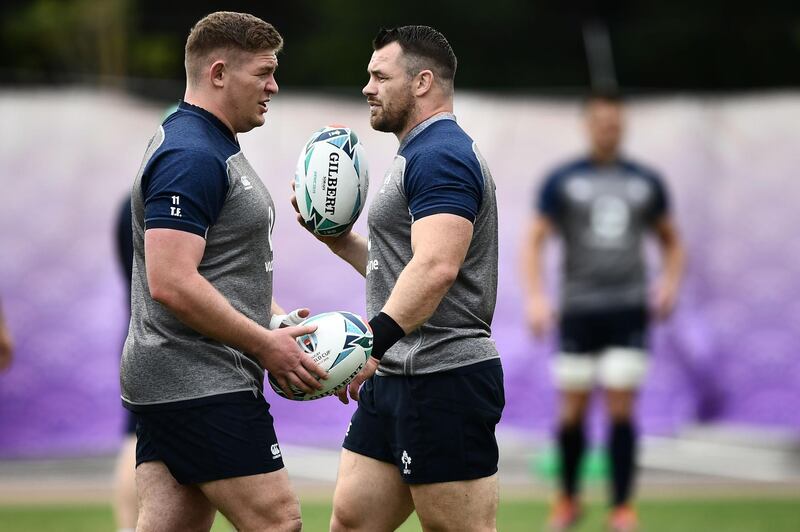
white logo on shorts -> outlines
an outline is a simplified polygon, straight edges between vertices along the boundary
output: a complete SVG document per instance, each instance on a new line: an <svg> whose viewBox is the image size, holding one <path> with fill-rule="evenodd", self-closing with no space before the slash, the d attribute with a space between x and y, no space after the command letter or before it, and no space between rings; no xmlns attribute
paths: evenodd
<svg viewBox="0 0 800 532"><path fill-rule="evenodd" d="M349 436L349 432L351 427L352 427L352 422L350 422L346 430L345 436Z"/></svg>
<svg viewBox="0 0 800 532"><path fill-rule="evenodd" d="M250 181L247 176L243 175L239 178L244 188L244 190L249 190L253 187Z"/></svg>
<svg viewBox="0 0 800 532"><path fill-rule="evenodd" d="M412 461L411 457L408 454L406 450L403 450L403 452L401 458L404 467L402 473L406 475L411 474L411 471L409 467Z"/></svg>
<svg viewBox="0 0 800 532"><path fill-rule="evenodd" d="M281 458L281 452L278 444L276 443L271 445L270 449L272 454L272 458L275 459Z"/></svg>

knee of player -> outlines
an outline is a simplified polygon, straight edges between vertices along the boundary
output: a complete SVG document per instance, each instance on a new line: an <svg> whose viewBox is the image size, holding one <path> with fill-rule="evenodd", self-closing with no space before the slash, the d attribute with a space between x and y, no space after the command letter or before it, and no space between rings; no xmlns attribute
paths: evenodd
<svg viewBox="0 0 800 532"><path fill-rule="evenodd" d="M265 506L255 509L255 513L251 514L246 518L238 521L232 520L232 522L238 530L254 530L292 532L300 532L302 529L302 521L299 503L298 504L276 505Z"/></svg>
<svg viewBox="0 0 800 532"><path fill-rule="evenodd" d="M289 505L287 511L283 513L281 526L276 529L289 532L298 532L302 531L302 522L300 506L298 501L294 498L294 504Z"/></svg>
<svg viewBox="0 0 800 532"><path fill-rule="evenodd" d="M330 532L347 532L358 529L359 523L359 517L357 513L358 512L348 511L340 505L334 504L334 506L330 522Z"/></svg>
<svg viewBox="0 0 800 532"><path fill-rule="evenodd" d="M298 514L290 519L287 523L285 530L288 532L301 532L303 529L301 516Z"/></svg>
<svg viewBox="0 0 800 532"><path fill-rule="evenodd" d="M260 526L252 528L255 530L271 531L292 532L301 532L303 528L301 517L299 513L281 517L278 521L270 520L270 522L265 522ZM248 527L242 527L242 529L248 529ZM236 530L240 529L238 526Z"/></svg>

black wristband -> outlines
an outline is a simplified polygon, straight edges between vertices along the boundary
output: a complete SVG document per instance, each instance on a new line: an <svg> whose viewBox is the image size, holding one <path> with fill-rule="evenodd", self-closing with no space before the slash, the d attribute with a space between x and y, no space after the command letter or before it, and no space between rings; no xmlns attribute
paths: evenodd
<svg viewBox="0 0 800 532"><path fill-rule="evenodd" d="M371 356L379 360L383 357L386 352L398 341L406 335L405 331L401 328L393 318L381 311L368 322L373 333L373 344Z"/></svg>

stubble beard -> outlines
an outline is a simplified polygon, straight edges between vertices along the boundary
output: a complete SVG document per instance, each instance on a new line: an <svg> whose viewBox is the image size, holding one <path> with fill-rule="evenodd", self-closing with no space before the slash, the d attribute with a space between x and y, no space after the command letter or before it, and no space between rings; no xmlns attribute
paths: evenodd
<svg viewBox="0 0 800 532"><path fill-rule="evenodd" d="M406 128L411 116L413 109L413 99L409 96L400 101L394 105L383 104L380 108L381 112L370 117L370 123L373 129L377 131L392 133L398 133L402 131Z"/></svg>

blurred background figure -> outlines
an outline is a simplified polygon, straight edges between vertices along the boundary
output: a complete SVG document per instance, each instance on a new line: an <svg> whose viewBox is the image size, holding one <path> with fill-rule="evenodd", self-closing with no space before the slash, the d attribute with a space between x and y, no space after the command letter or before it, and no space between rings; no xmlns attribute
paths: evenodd
<svg viewBox="0 0 800 532"><path fill-rule="evenodd" d="M4 317L1 301L0 302L0 373L6 370L11 366L13 355L13 341Z"/></svg>
<svg viewBox="0 0 800 532"><path fill-rule="evenodd" d="M122 532L135 530L138 512L138 504L135 478L136 418L129 410L123 408L124 438L117 457L114 473L114 511L118 532ZM127 335L130 318L131 289L133 260L132 216L131 205L131 197L128 193L120 203L114 226L114 238L117 262L127 290L125 294L125 335ZM161 118L162 122L178 108L176 103L166 109ZM120 346L120 355L125 336L123 334L123 342Z"/></svg>
<svg viewBox="0 0 800 532"><path fill-rule="evenodd" d="M553 326L554 307L546 293L542 270L545 241L554 234L563 241L563 267L559 311L560 349L553 362L553 377L561 396L557 435L560 458L560 490L548 522L549 530L560 531L572 527L582 515L578 479L586 442L584 420L594 385L604 388L609 422L607 447L611 461L611 514L608 521L612 531L627 532L637 528L637 516L631 504L637 437L633 418L635 397L647 370L647 333L650 317L665 318L670 314L675 303L683 269L684 252L670 214L668 197L663 181L656 173L620 154L624 122L622 102L615 94L592 94L584 110L590 153L557 168L546 178L537 199L537 211L530 224L524 252L524 281L527 287L526 313L529 326L540 337ZM663 258L662 272L651 301L648 297L643 241L650 232L657 236Z"/></svg>
<svg viewBox="0 0 800 532"><path fill-rule="evenodd" d="M118 532L127 532L132 531L136 528L137 516L137 494L135 477L136 455L136 418L132 412L124 408L124 438L120 448L114 472L114 513ZM130 195L124 198L120 205L115 227L115 239L118 263L127 287L125 307L128 310L126 324L130 321L130 305L133 258L132 217ZM123 345L120 345L119 356Z"/></svg>

